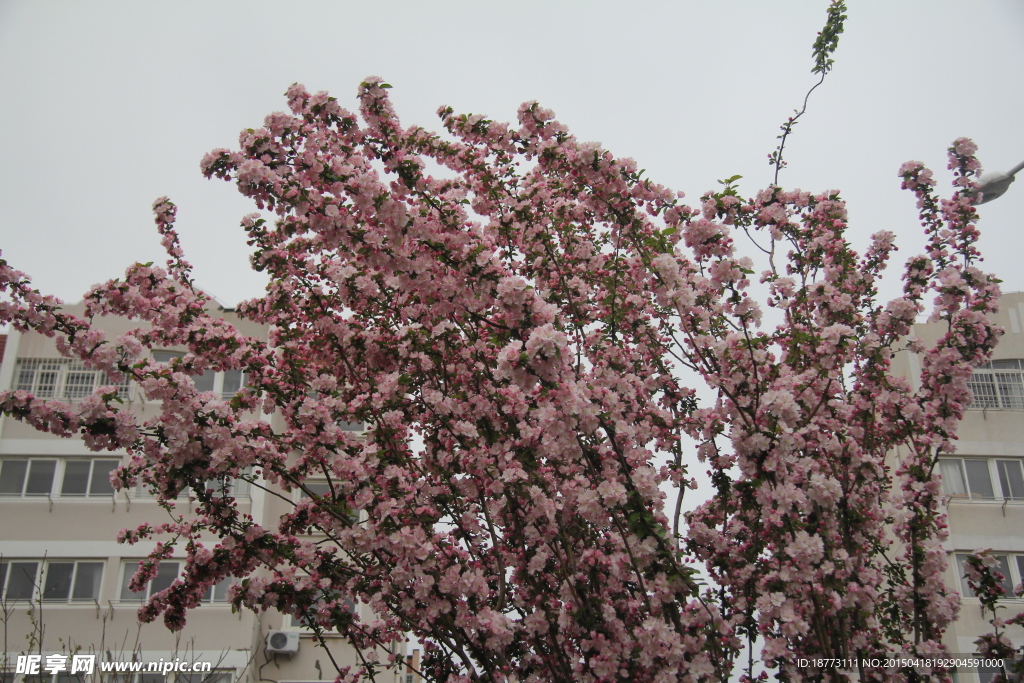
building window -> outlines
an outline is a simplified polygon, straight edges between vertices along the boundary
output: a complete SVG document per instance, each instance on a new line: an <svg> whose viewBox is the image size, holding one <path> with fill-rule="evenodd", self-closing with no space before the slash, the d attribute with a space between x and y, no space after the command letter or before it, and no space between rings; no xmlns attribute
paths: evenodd
<svg viewBox="0 0 1024 683"><path fill-rule="evenodd" d="M999 554L994 556L997 562L995 570L1004 577L1001 584L1004 589L1006 598L1011 599L1015 598L1013 591L1014 586L1021 581L1024 576L1024 555ZM956 554L956 561L960 580L962 597L976 597L968 583L965 568L968 554ZM1010 572L1014 571L1015 575Z"/></svg>
<svg viewBox="0 0 1024 683"><path fill-rule="evenodd" d="M54 674L46 673L45 670L46 659L45 656L43 660L40 664L43 669L43 673L35 675L29 675L9 673L9 679L0 671L0 682L5 683L14 683L16 677L20 676L20 683L86 683L87 679L87 675L82 673L71 674L67 671L62 671ZM162 681L153 683L164 683Z"/></svg>
<svg viewBox="0 0 1024 683"><path fill-rule="evenodd" d="M236 497L249 497L251 489L251 482L247 479L252 475L253 469L251 466L241 471L242 477L222 477L216 480L206 482L206 489L211 492Z"/></svg>
<svg viewBox="0 0 1024 683"><path fill-rule="evenodd" d="M129 586L131 580L138 569L138 564L134 562L129 562L124 565L120 595L121 602L143 602L153 595L168 588L178 576L182 563L173 561L164 561L159 564L156 576L147 583L143 590L136 592L131 590Z"/></svg>
<svg viewBox="0 0 1024 683"><path fill-rule="evenodd" d="M310 492L318 497L332 499L331 485L326 481L306 481L302 483L306 490L299 489L300 500L311 499Z"/></svg>
<svg viewBox="0 0 1024 683"><path fill-rule="evenodd" d="M154 672L143 671L134 673L107 673L103 675L102 683L166 683L171 679L158 671ZM59 681L55 683L63 683Z"/></svg>
<svg viewBox="0 0 1024 683"><path fill-rule="evenodd" d="M179 578L185 563L177 561L164 561L159 564L156 576L148 582L144 590L137 592L131 590L129 586L131 580L138 569L138 561L131 561L124 563L120 596L121 602L143 602L153 595L170 587L175 580ZM227 603L228 599L228 592L233 582L233 578L229 577L206 589L202 600L203 604Z"/></svg>
<svg viewBox="0 0 1024 683"><path fill-rule="evenodd" d="M64 462L64 469L61 490L61 496L97 496L108 497L114 494L114 489L110 481L110 473L120 465L120 460L70 460Z"/></svg>
<svg viewBox="0 0 1024 683"><path fill-rule="evenodd" d="M0 596L5 601L38 600L58 603L95 602L99 596L104 563L95 561L39 560L15 560L0 563Z"/></svg>
<svg viewBox="0 0 1024 683"><path fill-rule="evenodd" d="M207 370L201 374L192 376L197 393L213 392L225 400L233 398L236 393L246 385L246 374L241 370L228 370L221 372ZM154 350L151 355L155 361L165 364L176 358L180 358L184 356L183 352L176 351Z"/></svg>
<svg viewBox="0 0 1024 683"><path fill-rule="evenodd" d="M98 599L103 570L103 562L57 562L51 561L46 564L44 576L43 591L41 597L44 601L93 601Z"/></svg>
<svg viewBox="0 0 1024 683"><path fill-rule="evenodd" d="M1024 360L995 360L975 368L968 383L973 395L972 409L1024 409Z"/></svg>
<svg viewBox="0 0 1024 683"><path fill-rule="evenodd" d="M222 580L213 586L209 587L205 592L202 601L207 604L222 603L228 602L229 598L229 591L234 582L232 578L229 577Z"/></svg>
<svg viewBox="0 0 1024 683"><path fill-rule="evenodd" d="M943 458L939 462L943 493L955 499L1024 501L1024 462L1020 459Z"/></svg>
<svg viewBox="0 0 1024 683"><path fill-rule="evenodd" d="M122 399L127 399L129 394L129 381L126 377L118 382L112 381L104 371L87 368L82 361L62 358L56 359L23 358L17 361L15 389L31 392L36 398L49 399L79 400L90 395L99 387L113 385Z"/></svg>
<svg viewBox="0 0 1024 683"><path fill-rule="evenodd" d="M991 683L996 675L997 674L1003 674L1008 673L1001 667L977 667L979 683ZM987 654L977 653L975 656L980 659L984 659L989 657ZM1008 679L1004 678L1003 680L1018 680L1012 677Z"/></svg>
<svg viewBox="0 0 1024 683"><path fill-rule="evenodd" d="M20 458L0 460L0 497L47 497L56 496L81 498L88 497L110 498L115 492L110 480L110 473L121 464L119 459L76 459Z"/></svg>
<svg viewBox="0 0 1024 683"><path fill-rule="evenodd" d="M175 674L175 679L174 683L231 683L232 679L232 675L230 671L214 670L210 672L180 673Z"/></svg>
<svg viewBox="0 0 1024 683"><path fill-rule="evenodd" d="M36 580L40 562L36 561L15 561L11 562L0 563L0 597L6 602L26 600L31 600L35 597L37 584Z"/></svg>
<svg viewBox="0 0 1024 683"><path fill-rule="evenodd" d="M0 462L0 496L10 497L37 496L49 496L52 492L55 472L58 460L49 459L5 459Z"/></svg>

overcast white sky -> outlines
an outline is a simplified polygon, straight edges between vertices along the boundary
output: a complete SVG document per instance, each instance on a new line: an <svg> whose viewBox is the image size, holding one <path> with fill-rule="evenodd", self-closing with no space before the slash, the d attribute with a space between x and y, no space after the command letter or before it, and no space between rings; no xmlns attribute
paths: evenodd
<svg viewBox="0 0 1024 683"><path fill-rule="evenodd" d="M294 81L333 93L345 107L354 110L356 86L369 74L386 78L403 122L435 129L438 105L512 121L518 104L534 98L553 110L581 140L598 140L617 155L634 157L652 179L697 198L720 178L742 174L741 189L750 194L772 179L766 156L774 147L778 127L812 83L810 46L825 17L826 0L664 2L546 1L400 2L375 0L322 2L150 2L3 0L0 6L0 248L8 262L32 275L41 290L75 302L91 284L120 275L133 261L164 261L149 210L154 198L167 194L178 204L181 238L200 285L229 305L261 293L264 281L248 269L246 245L237 221L254 208L227 183L202 179L197 162L211 148L237 145L237 132L286 107L282 92ZM858 247L876 230L889 229L899 234L899 261L921 250L913 198L900 189L896 171L905 160L920 159L933 167L946 184L945 149L956 136L973 137L987 170L1004 170L1024 159L1024 4L1018 0L980 0L969 3L942 0L852 0L834 71L815 95L790 144L782 185L818 191L839 187L848 199ZM1005 280L1004 290L1024 290L1021 226L1024 180L1001 199L981 208L987 266Z"/></svg>

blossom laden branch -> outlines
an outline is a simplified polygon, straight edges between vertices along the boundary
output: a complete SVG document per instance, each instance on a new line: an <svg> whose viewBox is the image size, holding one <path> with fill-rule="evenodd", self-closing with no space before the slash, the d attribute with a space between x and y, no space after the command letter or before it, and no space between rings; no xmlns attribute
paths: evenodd
<svg viewBox="0 0 1024 683"><path fill-rule="evenodd" d="M764 642L763 660L792 680L803 680L793 658L937 650L956 603L941 585L943 521L933 463L949 449L967 402L970 367L988 357L1000 331L989 322L998 294L997 282L977 269L975 213L962 199L978 168L969 141L954 143L955 192L949 201L935 198L929 172L918 164L903 168L904 184L917 194L929 252L908 262L903 297L886 305L877 301L877 283L895 247L892 233L877 233L863 256L846 240L847 210L837 191L810 193L773 186L746 198L731 184L693 210L677 194L645 178L634 162L575 139L547 108L526 102L512 126L442 108L443 135L401 125L380 78L360 84L358 115L296 84L286 92L291 112L270 114L262 127L242 131L238 150L217 149L203 159L204 174L231 182L263 212L243 218L255 267L271 278L265 296L238 305L237 318L269 329L267 340L244 335L193 286L173 228L174 204L158 199L156 220L170 258L167 271L143 263L87 294L82 321L32 290L23 274L3 269L4 321L59 338L61 352L133 379L159 413L143 419L106 391L74 406L48 404L22 391L0 394L4 412L65 436L84 431L94 447L129 450L119 485L148 484L170 510L179 492L191 491L197 515L124 533L126 542L171 534L137 581L177 544L186 550L184 578L150 600L139 613L178 629L209 587L232 576L234 606L283 612L348 637L365 657L360 674L375 675L377 648L411 631L425 643L424 678L435 681L568 680L726 680L747 640ZM893 374L892 357L931 294L949 333L924 354L920 389ZM293 507L267 526L247 516L219 481L251 477ZM765 234L787 250L761 278L769 293L763 302L751 291L754 261L740 254L735 231ZM197 391L193 377L209 369L245 371L249 384L228 399ZM715 494L684 519L678 500L697 466L710 470ZM137 319L141 326L112 342L91 321L105 314ZM151 349L184 349L182 357L162 364L148 357ZM764 325L762 306L781 310L782 324ZM347 599L369 606L362 618L341 608ZM897 447L911 455L896 467L888 460ZM674 512L665 511L666 490L677 494ZM699 403L693 381L714 397ZM696 578L702 562L714 588ZM823 31L821 55L835 48ZM366 424L364 437L343 428Z"/></svg>

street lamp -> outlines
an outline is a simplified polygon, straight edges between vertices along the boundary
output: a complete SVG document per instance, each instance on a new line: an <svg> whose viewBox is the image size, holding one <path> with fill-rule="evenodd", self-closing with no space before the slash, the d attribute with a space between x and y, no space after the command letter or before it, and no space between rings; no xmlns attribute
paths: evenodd
<svg viewBox="0 0 1024 683"><path fill-rule="evenodd" d="M978 190L982 195L980 201L975 202L978 204L983 204L999 197L1004 194L1015 179L1015 174L1024 168L1024 162L1022 162L1006 173L998 172L985 174L979 180L979 185Z"/></svg>

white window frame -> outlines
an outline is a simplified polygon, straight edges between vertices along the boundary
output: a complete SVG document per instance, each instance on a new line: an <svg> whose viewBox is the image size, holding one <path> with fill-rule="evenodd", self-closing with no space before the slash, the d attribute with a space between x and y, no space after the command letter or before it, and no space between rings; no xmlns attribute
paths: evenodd
<svg viewBox="0 0 1024 683"><path fill-rule="evenodd" d="M12 670L6 672L0 671L0 674L7 673L11 678L0 677L0 682L19 683L88 683L90 679L96 683L100 683L100 677L98 673L92 675L81 673L70 674L66 671L52 674L45 672L45 656L41 664L40 674L33 675L17 674ZM112 683L113 679L104 678L102 683Z"/></svg>
<svg viewBox="0 0 1024 683"><path fill-rule="evenodd" d="M207 490L213 490L219 492L222 490L220 483L227 482L227 493L235 498L248 498L251 494L252 483L248 479L237 477L221 477L220 480L207 482ZM251 476L253 472L253 467L249 466L242 471L243 475Z"/></svg>
<svg viewBox="0 0 1024 683"><path fill-rule="evenodd" d="M975 368L968 383L973 395L972 403L969 407L974 410L1024 410L1024 360L1017 359L991 361Z"/></svg>
<svg viewBox="0 0 1024 683"><path fill-rule="evenodd" d="M960 477L965 489L965 493L949 493L952 483L943 480L943 495L951 501L981 501L1005 503L1024 503L1024 495L1014 495L1012 490L1005 490L1013 486L1008 476L1005 482L1000 470L1001 463L1012 463L1020 470L1022 483L1024 480L1024 459L1012 457L981 457L963 456L961 457L946 457L940 458L940 463L959 462ZM981 462L985 463L988 480L993 492L993 497L988 497L972 492L970 482L968 478L965 461L976 463Z"/></svg>
<svg viewBox="0 0 1024 683"><path fill-rule="evenodd" d="M48 499L54 495L55 482L63 477L58 477L58 469L60 469L60 459L48 457L6 457L0 459L0 478L5 474L5 467L7 476L11 478L10 469L14 463L22 462L26 463L19 492L0 493L0 501L6 501L14 499ZM46 463L53 463L53 470L48 491L31 493L27 492L31 478L33 466L37 463L42 466Z"/></svg>
<svg viewBox="0 0 1024 683"><path fill-rule="evenodd" d="M0 502L16 500L51 500L55 499L83 501L109 501L116 496L116 490L93 493L92 490L94 473L97 462L117 462L117 467L123 463L120 457L95 457L83 458L36 456L0 457L0 478L4 473L4 468L8 467L7 463L26 462L26 467L20 493L0 493ZM64 482L68 463L89 462L89 471L86 493L63 493ZM30 479L33 463L46 463L53 462L53 472L48 492L26 493Z"/></svg>
<svg viewBox="0 0 1024 683"><path fill-rule="evenodd" d="M196 683L232 683L235 679L235 669L214 669L208 672L195 672L185 673L179 672L174 674L174 683L185 683L188 679L188 677L197 675L201 676ZM226 680L222 679L226 676Z"/></svg>
<svg viewBox="0 0 1024 683"><path fill-rule="evenodd" d="M60 457L38 456L2 456L0 460L0 477L3 477L7 463L22 462L26 463L19 493L0 493L0 502L41 500L82 501L101 501L108 502L116 497L118 490L92 492L97 462L116 462L118 467L124 463L119 457ZM63 493L64 485L69 463L89 463L89 470L86 493ZM53 471L48 490L35 493L27 493L32 471L33 463L52 463ZM246 499L251 497L252 484L249 480L238 478L228 478L228 493L238 499ZM145 485L140 482L134 488L120 491L132 498L152 499L156 497L146 489ZM214 482L209 482L208 489L215 488L219 491L220 487ZM191 489L184 489L179 497L187 497ZM254 469L250 467L244 471L250 475Z"/></svg>
<svg viewBox="0 0 1024 683"><path fill-rule="evenodd" d="M142 671L140 672L111 672L104 674L103 683L146 683L147 679L151 683L170 683L173 679L173 683L180 683L188 679L184 677L191 675L179 672L165 675L158 671ZM225 683L230 683L235 680L235 669L214 669L208 672L194 672L202 675L202 681L221 681L223 676L227 676Z"/></svg>
<svg viewBox="0 0 1024 683"><path fill-rule="evenodd" d="M160 577L155 577L146 583L146 591L135 593L139 598L127 598L123 597L131 579L138 570L141 559L128 559L122 561L121 566L120 581L116 600L122 604L143 604L157 592L153 590L153 582ZM231 605L228 596L228 591L234 582L234 577L228 577L217 584L208 588L209 599L205 595L200 601L201 606ZM182 576L186 565L186 560L178 558L163 559L160 564L177 564L177 569L167 588ZM218 598L218 592L222 592L222 597Z"/></svg>
<svg viewBox="0 0 1024 683"><path fill-rule="evenodd" d="M1004 588L1009 587L1004 596L1000 598L1000 602L1007 600L1018 602L1024 601L1024 599L1016 597L1013 593L1014 588L1024 580L1024 553L992 551L992 555L997 558L1006 558L1009 571L1005 578ZM957 588L962 600L977 600L977 598L969 594L969 590L963 569L963 562L972 551L956 551L953 555L951 564L955 567L958 579ZM1002 573L998 566L994 569Z"/></svg>
<svg viewBox="0 0 1024 683"><path fill-rule="evenodd" d="M126 376L119 382L112 381L104 371L87 368L81 360L64 358L18 358L14 374L14 389L26 391L41 399L57 399L69 401L78 401L92 394L98 387L110 385L115 387L120 398L127 400L130 396L131 382Z"/></svg>
<svg viewBox="0 0 1024 683"><path fill-rule="evenodd" d="M4 558L0 565L4 566L0 574L0 600L14 602L26 601L34 603L41 602L47 605L97 605L102 592L104 576L106 572L106 562L100 559L16 558ZM32 578L32 588L30 597L9 598L7 592L12 575L11 565L34 563L35 569ZM66 598L45 597L46 582L51 565L68 565L73 565ZM79 573L79 566L85 564L100 565L100 577L93 596L75 599L74 594Z"/></svg>
<svg viewBox="0 0 1024 683"><path fill-rule="evenodd" d="M58 497L69 499L99 499L106 500L117 494L117 490L93 492L94 479L97 475L97 463L104 462L116 462L115 466L109 472L122 465L122 460L118 458L66 458L59 461L58 468L60 476L58 486L57 479L57 473L55 473L54 488ZM65 493L64 488L69 464L86 462L90 465L86 493Z"/></svg>

